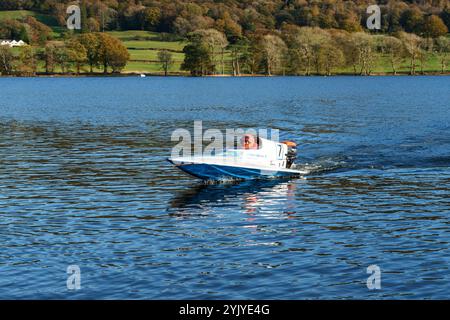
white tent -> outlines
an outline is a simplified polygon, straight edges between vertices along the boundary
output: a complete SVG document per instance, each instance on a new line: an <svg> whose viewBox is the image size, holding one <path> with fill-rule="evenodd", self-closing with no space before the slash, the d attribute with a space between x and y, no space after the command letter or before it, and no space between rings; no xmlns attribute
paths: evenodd
<svg viewBox="0 0 450 320"><path fill-rule="evenodd" d="M18 41L14 40L0 40L0 45L4 46L8 45L6 46L12 47L28 45L23 41L21 40Z"/></svg>

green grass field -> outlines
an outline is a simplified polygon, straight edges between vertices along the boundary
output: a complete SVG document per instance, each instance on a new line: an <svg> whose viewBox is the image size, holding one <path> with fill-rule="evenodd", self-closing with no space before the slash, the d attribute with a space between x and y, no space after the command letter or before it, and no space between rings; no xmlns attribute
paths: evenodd
<svg viewBox="0 0 450 320"><path fill-rule="evenodd" d="M35 18L42 23L47 25L51 27L53 26L57 26L57 22L55 18L49 15L37 13L32 11L24 10L16 10L12 11L0 11L0 20L5 19L20 19L24 18L28 16L31 16Z"/></svg>
<svg viewBox="0 0 450 320"><path fill-rule="evenodd" d="M162 35L154 32L138 30L131 30L127 31L111 31L106 33L121 40L127 48L130 54L130 60L123 72L130 73L141 73L162 74L161 66L158 62L158 52L165 49L170 51L173 57L174 63L169 72L178 73L183 73L180 69L182 63L184 59L184 55L182 51L187 42L183 41L161 41Z"/></svg>
<svg viewBox="0 0 450 320"><path fill-rule="evenodd" d="M156 63L151 63L130 61L127 65L123 71L123 72L130 73L144 73L159 74L163 74L163 72L160 65ZM174 73L178 73L182 72L180 70L181 62L175 62L171 69L170 67L169 72Z"/></svg>
<svg viewBox="0 0 450 320"><path fill-rule="evenodd" d="M52 16L35 12L26 10L15 10L11 11L0 11L0 20L7 19L15 19L19 20L24 18L28 16L31 16L35 18L40 22L46 25L52 29L53 33L53 38L59 38L62 32L66 30L64 27L59 26L57 20Z"/></svg>
<svg viewBox="0 0 450 320"><path fill-rule="evenodd" d="M153 32L137 30L127 31L110 31L106 33L117 38L124 42L124 43L127 48L146 49L164 49L181 52L186 44L186 41L162 41L160 40L162 36L160 34Z"/></svg>
<svg viewBox="0 0 450 320"><path fill-rule="evenodd" d="M373 65L372 73L377 74L388 74L393 73L392 67L389 58L386 56L378 56L376 60ZM441 66L439 56L435 55L430 55L424 63L423 67L423 71L426 72L437 73L441 71ZM397 73L408 73L410 70L410 61L407 57L404 60L396 64L396 69ZM347 74L353 74L353 67L347 67L345 68L338 68L333 72L338 73ZM416 61L416 73L421 73L421 68L420 61ZM449 67L447 66L447 71L449 71Z"/></svg>
<svg viewBox="0 0 450 320"><path fill-rule="evenodd" d="M156 61L158 58L158 50L129 50L130 56L131 56L131 60L151 60ZM172 51L172 56L175 61L183 61L184 59L184 54L182 53L173 53Z"/></svg>

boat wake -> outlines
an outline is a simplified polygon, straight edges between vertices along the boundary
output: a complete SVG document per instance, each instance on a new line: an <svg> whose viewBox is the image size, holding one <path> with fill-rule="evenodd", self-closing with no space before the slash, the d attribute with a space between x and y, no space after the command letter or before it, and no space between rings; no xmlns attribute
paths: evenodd
<svg viewBox="0 0 450 320"><path fill-rule="evenodd" d="M308 161L304 161L300 158L296 165L296 169L309 172L307 175L315 175L322 174L339 171L343 171L350 170L354 168L354 163L353 165L351 159L345 157L339 156L328 156L326 157L322 157L312 160Z"/></svg>

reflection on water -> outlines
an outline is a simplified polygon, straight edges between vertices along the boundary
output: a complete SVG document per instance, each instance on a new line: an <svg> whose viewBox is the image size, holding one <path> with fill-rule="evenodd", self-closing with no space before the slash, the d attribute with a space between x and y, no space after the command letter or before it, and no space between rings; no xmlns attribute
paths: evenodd
<svg viewBox="0 0 450 320"><path fill-rule="evenodd" d="M277 180L263 180L261 181L251 181L206 185L201 183L189 189L184 190L174 197L171 202L172 215L177 216L182 216L185 214L191 214L191 208L196 208L195 214L207 214L206 207L210 207L219 206L223 203L232 202L238 197L242 199L242 211L246 214L251 215L257 212L257 207L266 207L271 205L283 208L281 212L277 210L274 215L287 214L295 214L295 207L293 204L293 198L295 194L296 184Z"/></svg>
<svg viewBox="0 0 450 320"><path fill-rule="evenodd" d="M157 78L133 79L0 79L0 298L125 298L129 299L158 298L250 298L254 299L285 298L449 298L450 186L449 93L449 77L349 78L208 79ZM282 138L299 142L300 161L314 173L302 179L263 181L216 185L204 185L179 171L166 161L172 145L170 134L176 128L191 128L196 119L201 119L205 128L270 127L280 129ZM72 292L66 289L66 267L71 264L79 264L82 274L82 290ZM372 264L380 265L382 273L382 291L368 291L366 267Z"/></svg>

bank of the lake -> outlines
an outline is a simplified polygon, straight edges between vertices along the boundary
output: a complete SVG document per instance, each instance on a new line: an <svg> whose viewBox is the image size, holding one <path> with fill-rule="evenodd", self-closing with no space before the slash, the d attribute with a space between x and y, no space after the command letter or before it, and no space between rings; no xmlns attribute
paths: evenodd
<svg viewBox="0 0 450 320"><path fill-rule="evenodd" d="M388 72L371 73L367 75L355 74L346 72L329 75L320 74L300 75L277 75L255 74L242 74L238 75L226 74L217 74L198 76L193 76L185 72L171 72L164 76L164 73L134 72L108 73L99 72L89 73L88 72L79 74L75 73L38 73L31 75L12 74L4 75L0 74L0 78L31 78L35 77L50 78L72 78L95 77L165 77L176 77L199 78L249 78L272 77L289 77L293 78L298 77L375 77L384 77L411 76L415 77L420 76L450 76L450 71L442 72L435 71L433 72L425 72L423 73L419 72L413 75L407 72L397 72L396 74Z"/></svg>

